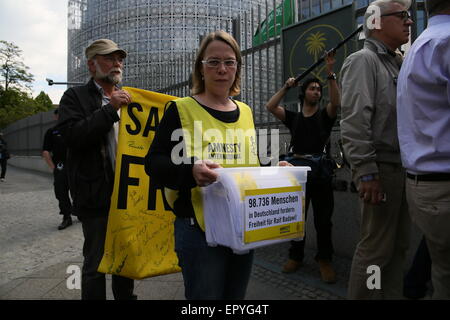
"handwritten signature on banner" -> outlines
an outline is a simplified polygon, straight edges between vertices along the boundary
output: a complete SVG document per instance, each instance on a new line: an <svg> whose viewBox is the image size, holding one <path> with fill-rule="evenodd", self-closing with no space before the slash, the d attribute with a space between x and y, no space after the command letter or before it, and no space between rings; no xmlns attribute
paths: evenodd
<svg viewBox="0 0 450 320"><path fill-rule="evenodd" d="M156 129L159 124L164 112L164 106L168 101L176 99L175 97L134 88L124 87L130 94L132 98L132 103L122 108L119 135L118 148L116 161L114 189L111 201L104 255L99 268L100 272L120 275L135 279L140 279L170 273L179 272L178 262L174 249L173 221L175 217L163 200L162 190L155 187L151 182L151 178L146 173L144 167L144 160L152 141Z"/></svg>

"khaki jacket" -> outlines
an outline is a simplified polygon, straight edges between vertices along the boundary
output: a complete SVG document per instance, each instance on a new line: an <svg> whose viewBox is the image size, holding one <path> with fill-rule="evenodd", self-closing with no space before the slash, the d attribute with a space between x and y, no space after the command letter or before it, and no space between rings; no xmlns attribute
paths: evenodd
<svg viewBox="0 0 450 320"><path fill-rule="evenodd" d="M340 81L342 90L341 107L341 132L344 151L353 171L353 176L356 181L362 175L378 173L378 168L376 162L384 162L401 164L400 153L397 130L396 105L396 83L402 60L402 57L398 54L393 55L382 42L370 38L365 40L364 48L347 57L343 64L340 75Z"/></svg>

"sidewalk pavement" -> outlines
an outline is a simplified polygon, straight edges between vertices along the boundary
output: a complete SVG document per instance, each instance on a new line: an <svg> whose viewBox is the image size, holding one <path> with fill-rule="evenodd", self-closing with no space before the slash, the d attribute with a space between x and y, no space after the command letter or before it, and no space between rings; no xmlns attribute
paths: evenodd
<svg viewBox="0 0 450 320"><path fill-rule="evenodd" d="M67 270L70 265L82 266L81 250L82 246L81 223L74 221L73 225L64 230L58 231L57 226L60 220L52 189L52 176L9 166L7 181L0 184L0 195L3 203L0 208L0 239L2 243L0 267L0 300L80 300L80 289L68 289L67 282L72 273ZM351 260L337 257L332 262L338 275L336 284L326 284L321 281L317 264L313 258L314 252L306 249L304 265L294 274L285 274L280 271L287 257L289 242L256 249L254 264L246 297L247 300L341 300L346 298L346 288ZM181 273L177 273L135 281L135 292L140 300L184 300L184 288ZM107 298L113 300L110 283L111 275L107 275Z"/></svg>

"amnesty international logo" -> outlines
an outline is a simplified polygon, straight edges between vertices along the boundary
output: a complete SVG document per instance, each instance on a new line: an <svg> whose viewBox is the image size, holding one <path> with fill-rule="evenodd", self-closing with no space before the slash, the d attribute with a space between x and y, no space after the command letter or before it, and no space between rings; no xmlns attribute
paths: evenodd
<svg viewBox="0 0 450 320"><path fill-rule="evenodd" d="M305 31L301 30L298 37L290 50L288 61L289 65L288 69L290 77L295 77L305 71L323 55L325 51L333 48L341 41L345 38L343 34L339 29L332 25L326 24L318 24L313 26L309 26ZM327 84L325 71L326 65L323 63L310 73L307 77L316 77L326 86ZM340 70L340 67L348 53L347 45L345 45L336 52L336 62L334 69L336 73Z"/></svg>

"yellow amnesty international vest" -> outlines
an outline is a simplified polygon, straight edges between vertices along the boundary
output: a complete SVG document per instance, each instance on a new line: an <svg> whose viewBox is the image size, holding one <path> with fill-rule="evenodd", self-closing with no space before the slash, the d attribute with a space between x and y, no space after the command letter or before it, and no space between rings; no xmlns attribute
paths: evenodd
<svg viewBox="0 0 450 320"><path fill-rule="evenodd" d="M191 97L187 97L175 100L181 123L183 138L184 155L187 160L193 157L202 160L210 160L219 164L223 167L252 167L259 166L259 161L257 153L256 136L252 113L249 106L241 102L235 100L240 112L238 120L232 123L223 122L215 118ZM203 202L200 187L196 187L191 190L191 200L194 210L196 218L200 227L205 230L203 211ZM178 196L178 191L166 188L165 193L167 201L172 207Z"/></svg>

